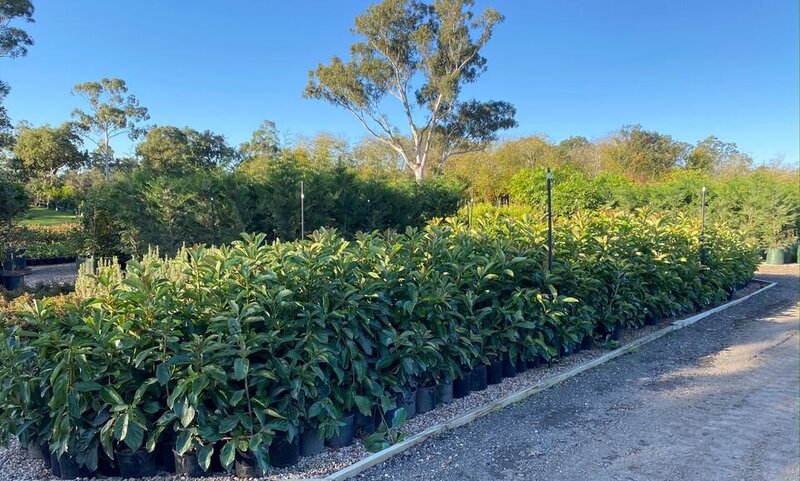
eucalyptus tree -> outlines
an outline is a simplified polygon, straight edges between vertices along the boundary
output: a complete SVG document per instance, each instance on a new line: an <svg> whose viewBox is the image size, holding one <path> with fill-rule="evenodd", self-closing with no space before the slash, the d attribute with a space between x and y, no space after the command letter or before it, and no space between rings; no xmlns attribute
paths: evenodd
<svg viewBox="0 0 800 481"><path fill-rule="evenodd" d="M329 64L321 64L309 73L309 81L304 92L305 97L325 100L352 113L370 135L396 152L416 177L417 182L422 182L428 170L439 172L447 157L481 149L496 138L498 131L516 126L515 109L511 104L501 101L460 100L460 95L465 84L474 83L486 69L487 61L480 52L490 39L495 27L503 18L497 10L487 9L477 16L472 11L474 0L436 0L429 4L415 0L386 0L371 6L355 20L355 32L363 38L351 46L351 60L345 61L334 55ZM407 129L405 133L391 120L389 113L397 110L384 102L391 96L399 103L401 113L398 119Z"/></svg>
<svg viewBox="0 0 800 481"><path fill-rule="evenodd" d="M13 58L27 55L28 47L32 46L34 42L26 31L18 27L11 26L12 21L19 20L29 23L33 23L34 6L30 0L0 0L0 57L8 57Z"/></svg>
<svg viewBox="0 0 800 481"><path fill-rule="evenodd" d="M22 125L19 129L13 149L14 156L19 160L23 169L31 177L42 179L49 187L54 187L58 171L65 168L78 168L85 164L88 159L87 153L81 149L82 141L73 124L65 123L57 127L46 125L34 128Z"/></svg>
<svg viewBox="0 0 800 481"><path fill-rule="evenodd" d="M29 23L33 23L34 8L30 0L0 0L0 57L14 58L27 55L28 47L33 46L33 40L25 30L11 25L13 21L18 20ZM11 123L6 109L3 105L3 101L10 91L8 84L0 80L0 150L8 147L12 143L11 128Z"/></svg>
<svg viewBox="0 0 800 481"><path fill-rule="evenodd" d="M81 83L74 86L71 92L84 98L89 105L88 110L74 109L73 114L77 125L81 128L83 137L87 140L96 145L102 156L104 173L106 180L110 178L110 167L113 161L113 150L110 142L118 136L126 135L132 140L139 138L146 130L139 125L150 118L147 108L140 106L137 98L133 95L129 95L127 86L124 80L116 78L104 78L99 81Z"/></svg>

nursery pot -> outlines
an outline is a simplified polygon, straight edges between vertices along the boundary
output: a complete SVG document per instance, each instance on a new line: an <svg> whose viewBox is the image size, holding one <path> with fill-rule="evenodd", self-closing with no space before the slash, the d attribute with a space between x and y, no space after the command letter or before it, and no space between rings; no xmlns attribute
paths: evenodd
<svg viewBox="0 0 800 481"><path fill-rule="evenodd" d="M519 374L524 372L527 370L527 366L524 360L520 357L519 356L516 362L516 372Z"/></svg>
<svg viewBox="0 0 800 481"><path fill-rule="evenodd" d="M498 384L502 381L503 375L503 364L502 360L498 360L488 365L487 376L487 383L490 385Z"/></svg>
<svg viewBox="0 0 800 481"><path fill-rule="evenodd" d="M474 392L482 391L486 389L488 384L487 375L487 365L480 365L475 367L472 371L470 375L470 390Z"/></svg>
<svg viewBox="0 0 800 481"><path fill-rule="evenodd" d="M325 444L329 447L334 448L338 448L350 445L353 441L355 430L354 414L350 414L343 419L344 425L340 426L337 434L325 441Z"/></svg>
<svg viewBox="0 0 800 481"><path fill-rule="evenodd" d="M59 460L59 473L58 475L60 479L73 479L86 477L90 476L88 471L84 466L79 466L77 462L65 453Z"/></svg>
<svg viewBox="0 0 800 481"><path fill-rule="evenodd" d="M419 387L416 393L416 410L417 414L425 413L434 409L436 404L436 389L435 385L430 387Z"/></svg>
<svg viewBox="0 0 800 481"><path fill-rule="evenodd" d="M155 453L140 449L134 452L128 451L122 451L116 452L116 459L119 466L120 476L124 478L131 478L150 477L155 475L157 471Z"/></svg>
<svg viewBox="0 0 800 481"><path fill-rule="evenodd" d="M251 478L260 477L264 474L261 469L255 456L249 452L242 453L237 450L234 463L236 476L240 478Z"/></svg>
<svg viewBox="0 0 800 481"><path fill-rule="evenodd" d="M417 407L416 403L417 395L416 397L417 390L415 389L410 391L407 395L400 394L397 398L397 408L404 408L406 412L406 419L409 420L416 416L417 411Z"/></svg>
<svg viewBox="0 0 800 481"><path fill-rule="evenodd" d="M173 451L173 456L174 472L178 475L185 475L189 477L201 477L205 474L199 463L196 453L188 452L180 456L177 452Z"/></svg>
<svg viewBox="0 0 800 481"><path fill-rule="evenodd" d="M505 357L502 361L502 373L503 377L508 378L516 376L517 372L516 363L512 362L509 357Z"/></svg>
<svg viewBox="0 0 800 481"><path fill-rule="evenodd" d="M24 274L15 272L13 273L7 272L2 275L2 284L7 290L11 291L15 290L20 287L22 283L24 278Z"/></svg>
<svg viewBox="0 0 800 481"><path fill-rule="evenodd" d="M103 477L119 477L120 473L118 467L119 462L115 465L113 460L107 456L104 452L100 452L98 457L98 461L97 474Z"/></svg>
<svg viewBox="0 0 800 481"><path fill-rule="evenodd" d="M457 399L466 397L470 394L471 390L471 376L470 372L465 372L467 373L463 373L461 378L458 378L453 381L453 398Z"/></svg>
<svg viewBox="0 0 800 481"><path fill-rule="evenodd" d="M61 474L60 469L60 462L56 454L52 453L50 455L50 465L53 476L58 477L60 477Z"/></svg>
<svg viewBox="0 0 800 481"><path fill-rule="evenodd" d="M614 324L613 330L611 334L611 339L615 341L620 341L622 336L622 327L620 324L616 324L615 326Z"/></svg>
<svg viewBox="0 0 800 481"><path fill-rule="evenodd" d="M173 452L173 447L171 443L156 443L154 451L156 459L156 466L170 473L175 472L175 458Z"/></svg>
<svg viewBox="0 0 800 481"><path fill-rule="evenodd" d="M526 367L529 369L534 369L538 367L540 363L540 359L538 355L531 360L527 361L526 362Z"/></svg>
<svg viewBox="0 0 800 481"><path fill-rule="evenodd" d="M594 337L590 334L584 337L581 343L581 345L582 349L592 349L594 346Z"/></svg>
<svg viewBox="0 0 800 481"><path fill-rule="evenodd" d="M776 265L785 264L785 257L784 248L777 248L771 248L767 249L766 258L766 264Z"/></svg>
<svg viewBox="0 0 800 481"><path fill-rule="evenodd" d="M438 402L448 404L452 402L454 397L453 391L454 389L453 387L454 385L452 381L442 384L437 387L437 394Z"/></svg>
<svg viewBox="0 0 800 481"><path fill-rule="evenodd" d="M653 325L657 325L660 321L660 316L654 313L648 313L645 317L645 324L648 325L652 326Z"/></svg>
<svg viewBox="0 0 800 481"><path fill-rule="evenodd" d="M300 436L300 455L305 456L312 456L321 453L324 449L324 441L320 436L316 427L305 426Z"/></svg>
<svg viewBox="0 0 800 481"><path fill-rule="evenodd" d="M355 430L356 436L368 435L374 433L376 429L376 420L374 415L367 416L363 414L358 409L355 413Z"/></svg>
<svg viewBox="0 0 800 481"><path fill-rule="evenodd" d="M49 446L47 443L39 444L39 450L42 455L42 459L44 463L46 468L51 469L51 455L49 450Z"/></svg>
<svg viewBox="0 0 800 481"><path fill-rule="evenodd" d="M290 442L287 438L285 433L281 433L276 435L269 447L269 462L271 466L278 468L282 468L291 466L297 463L300 453L300 441L297 435Z"/></svg>

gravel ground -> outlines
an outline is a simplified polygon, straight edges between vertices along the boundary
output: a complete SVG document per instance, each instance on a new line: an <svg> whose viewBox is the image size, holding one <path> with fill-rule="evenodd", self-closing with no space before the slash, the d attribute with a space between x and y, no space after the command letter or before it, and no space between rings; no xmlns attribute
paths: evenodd
<svg viewBox="0 0 800 481"><path fill-rule="evenodd" d="M520 415L520 407L539 402L555 393L573 390L586 381L571 381L520 404L485 418L468 427L462 428L425 443L420 447L407 451L396 458L369 471L364 477L370 479L531 479L528 470L521 463L519 475L507 477L503 474L506 470L504 462L520 463L527 455L513 453L523 445L536 451L530 443L539 437L543 426L536 426L533 422L551 423L553 428L564 429L559 423L552 424L552 414L534 416ZM529 371L484 391L459 400L408 421L402 430L410 435L529 386L542 379L561 373L581 363L601 355L607 351L597 348L566 358L551 366ZM358 443L338 451L326 450L323 454L310 458L302 458L299 464L289 469L273 471L269 479L298 479L324 476L366 457L369 453ZM0 448L0 481L15 479L47 479L49 474L38 460L31 459L24 450L13 444L8 449ZM513 432L534 436L529 440L517 439L516 448L503 442L505 428L493 431L497 418ZM665 320L662 324L624 333L623 344L662 328L670 320ZM236 478L218 476L203 478L209 480L227 480ZM487 471L487 460L502 467L500 471L495 467ZM737 297L758 289L755 285L739 293ZM486 446L485 439L497 438L496 444ZM179 478L164 476L150 479L166 480ZM556 420L570 417L565 413L556 415ZM486 451L482 454L466 454L471 450ZM602 375L599 382L607 385L616 379L602 381ZM748 305L759 302L759 296L753 301L748 301ZM603 392L618 388L606 386ZM578 406L572 398L568 405ZM541 413L541 408L534 408L533 412ZM592 419L584 413L581 418ZM534 426L534 433L528 432ZM563 439L569 440L574 434ZM564 403L556 401L557 406Z"/></svg>
<svg viewBox="0 0 800 481"><path fill-rule="evenodd" d="M77 268L75 262L71 263L40 266L34 266L30 267L31 273L25 276L25 285L32 286L39 284L63 283L74 284L77 274Z"/></svg>
<svg viewBox="0 0 800 481"><path fill-rule="evenodd" d="M363 473L358 480L585 480L798 480L799 437L798 430L800 349L798 345L798 265L783 266L763 266L758 276L780 283L768 292L653 342L640 350L585 373L516 405L433 439Z"/></svg>

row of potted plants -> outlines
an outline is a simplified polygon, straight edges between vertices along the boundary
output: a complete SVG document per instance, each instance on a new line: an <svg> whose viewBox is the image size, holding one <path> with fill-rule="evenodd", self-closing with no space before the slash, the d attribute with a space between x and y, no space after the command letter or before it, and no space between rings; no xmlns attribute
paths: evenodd
<svg viewBox="0 0 800 481"><path fill-rule="evenodd" d="M380 448L394 419L427 409L530 366L588 347L596 337L616 338L620 329L717 303L750 278L758 258L730 229L709 230L704 244L705 264L700 262L697 226L687 219L658 217L641 211L635 214L603 213L560 220L553 270L546 270L546 227L531 219L488 216L471 227L455 220L437 221L420 230L359 234L352 240L322 229L303 241L268 243L263 235L247 236L227 247L183 249L175 258L160 258L156 252L127 264L124 274L114 265L102 264L93 275L78 279L86 298L64 306L39 300L3 331L0 356L0 441L15 436L25 445L41 445L58 460L62 477L118 469L127 477L152 474L158 463L192 475L218 466L245 476L292 464L301 452L307 455L351 443L356 432L382 431L368 440Z"/></svg>

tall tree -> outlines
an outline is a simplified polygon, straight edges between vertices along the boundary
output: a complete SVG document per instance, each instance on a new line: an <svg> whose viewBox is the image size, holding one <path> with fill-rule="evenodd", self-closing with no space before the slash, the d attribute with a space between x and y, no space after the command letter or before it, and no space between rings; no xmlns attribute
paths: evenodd
<svg viewBox="0 0 800 481"><path fill-rule="evenodd" d="M34 42L26 31L18 27L11 26L11 22L18 19L28 23L34 23L33 16L34 8L30 0L0 0L0 57L9 57L13 58L27 55L28 47L32 46Z"/></svg>
<svg viewBox="0 0 800 481"><path fill-rule="evenodd" d="M328 65L321 64L309 74L309 82L304 92L305 97L325 100L351 112L371 135L398 153L419 182L423 181L431 156L435 157L434 170L438 172L447 158L453 155L483 149L496 138L498 131L516 126L514 107L507 102L495 101L459 100L463 85L475 82L486 69L487 60L479 53L492 36L494 28L503 18L496 10L488 9L476 17L472 11L474 0L435 0L430 4L415 0L385 0L368 8L366 12L355 19L355 30L363 39L351 46L351 59L346 62L335 56ZM404 134L390 119L384 101L389 95L398 101L402 110L401 118L408 128Z"/></svg>
<svg viewBox="0 0 800 481"><path fill-rule="evenodd" d="M14 58L27 55L28 47L33 45L33 41L26 31L20 28L11 26L12 21L19 19L29 23L34 22L33 18L34 8L30 0L0 0L0 57ZM3 103L10 90L8 84L0 80L0 151L9 147L13 139L11 135L11 122Z"/></svg>
<svg viewBox="0 0 800 481"><path fill-rule="evenodd" d="M35 128L23 126L19 129L13 149L13 153L20 162L28 177L41 179L47 187L51 188L55 186L58 171L64 168L76 168L84 164L87 160L87 154L80 149L82 142L73 124L67 123L57 127L46 125Z"/></svg>
<svg viewBox="0 0 800 481"><path fill-rule="evenodd" d="M157 126L150 129L144 139L136 148L137 155L142 159L142 166L147 169L152 170L174 172L185 172L190 170L232 166L237 158L237 151L228 145L224 137L207 130L202 132L187 127L182 129L170 126Z"/></svg>
<svg viewBox="0 0 800 481"><path fill-rule="evenodd" d="M275 122L265 119L253 133L250 140L242 143L239 149L244 160L260 157L276 158L280 152L281 144Z"/></svg>
<svg viewBox="0 0 800 481"><path fill-rule="evenodd" d="M654 179L670 170L681 162L688 148L687 144L673 140L671 136L652 131L644 130L641 125L626 125L612 138L611 148L606 151L618 165L628 174L644 179Z"/></svg>
<svg viewBox="0 0 800 481"><path fill-rule="evenodd" d="M734 173L741 172L750 168L752 164L752 158L740 152L735 143L724 142L712 135L697 143L686 156L686 167L691 169L700 170L711 174Z"/></svg>
<svg viewBox="0 0 800 481"><path fill-rule="evenodd" d="M88 82L79 84L72 88L72 93L79 95L87 101L89 105L88 111L77 109L73 112L73 116L82 130L84 138L96 145L102 156L105 177L107 181L110 176L110 167L113 161L113 149L111 145L112 139L121 135L126 135L133 141L143 134L145 130L137 124L150 119L147 108L141 106L134 95L127 95L128 89L124 80L116 78L104 78L97 82Z"/></svg>

